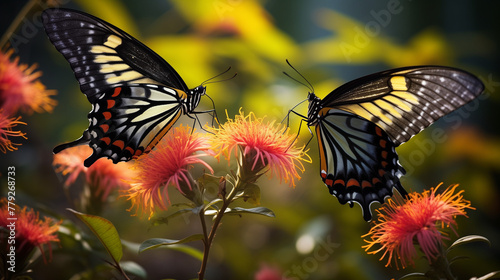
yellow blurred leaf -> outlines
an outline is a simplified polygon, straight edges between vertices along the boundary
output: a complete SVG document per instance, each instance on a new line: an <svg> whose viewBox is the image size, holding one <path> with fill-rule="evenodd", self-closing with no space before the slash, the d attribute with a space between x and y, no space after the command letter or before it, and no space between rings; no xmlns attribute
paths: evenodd
<svg viewBox="0 0 500 280"><path fill-rule="evenodd" d="M188 19L193 22L194 26L200 33L205 34L216 32L228 32L240 38L261 55L269 59L281 62L286 58L293 58L299 51L297 46L290 37L275 27L272 22L271 17L263 8L258 1L247 0L243 1L207 1L203 0L189 1L175 0L173 2L179 10Z"/></svg>
<svg viewBox="0 0 500 280"><path fill-rule="evenodd" d="M392 41L390 37L384 35L384 31L382 28L374 30L370 29L368 25L355 20L335 11L325 9L318 12L317 20L318 25L332 32L330 37L322 38L308 42L303 46L306 52L313 62L322 63L368 63L383 62L391 66L396 67L412 65L433 64L450 64L452 59L452 54L444 36L435 30L425 30L415 36L405 45L398 44Z"/></svg>

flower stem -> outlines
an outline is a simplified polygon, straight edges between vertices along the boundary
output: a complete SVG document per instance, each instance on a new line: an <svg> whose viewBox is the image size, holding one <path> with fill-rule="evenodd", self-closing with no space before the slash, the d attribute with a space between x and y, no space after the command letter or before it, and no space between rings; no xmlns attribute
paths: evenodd
<svg viewBox="0 0 500 280"><path fill-rule="evenodd" d="M233 200L237 194L237 190L244 184L239 176L236 180L235 184L228 195L223 201L223 203L215 218L211 229L209 234L207 236L207 232L205 220L205 210L200 211L200 218L203 230L204 238L203 240L204 244L204 253L202 263L198 274L199 280L203 280L208 260L210 248L214 238L217 230L220 224L224 214L229 205Z"/></svg>
<svg viewBox="0 0 500 280"><path fill-rule="evenodd" d="M452 273L450 269L450 264L446 256L445 248L444 248L442 244L438 247L440 247L440 253L434 261L430 264L433 269L441 276L442 276L447 280L456 280L456 278Z"/></svg>

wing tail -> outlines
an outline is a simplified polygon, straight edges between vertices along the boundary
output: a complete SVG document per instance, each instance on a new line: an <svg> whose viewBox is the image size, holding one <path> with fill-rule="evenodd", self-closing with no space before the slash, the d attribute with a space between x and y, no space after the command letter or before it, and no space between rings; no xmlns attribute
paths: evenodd
<svg viewBox="0 0 500 280"><path fill-rule="evenodd" d="M76 140L74 141L58 145L53 149L53 153L56 154L68 148L69 148L81 145L88 145L90 141L91 138L89 133L88 130L85 130L82 136Z"/></svg>

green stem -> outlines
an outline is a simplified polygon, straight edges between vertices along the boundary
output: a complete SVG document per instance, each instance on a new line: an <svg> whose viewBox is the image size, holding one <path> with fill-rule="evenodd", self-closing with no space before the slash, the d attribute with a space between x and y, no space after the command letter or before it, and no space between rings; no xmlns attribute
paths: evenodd
<svg viewBox="0 0 500 280"><path fill-rule="evenodd" d="M441 251L439 256L437 256L436 260L432 261L431 266L438 274L443 276L448 280L456 280L456 278L452 273L450 268L450 264L446 256L445 248L444 248L442 244L440 246L440 251Z"/></svg>
<svg viewBox="0 0 500 280"><path fill-rule="evenodd" d="M128 277L128 276L119 264L120 263L115 264L117 265L117 268L124 278L124 279L129 280L131 279Z"/></svg>
<svg viewBox="0 0 500 280"><path fill-rule="evenodd" d="M33 8L38 2L40 0L30 0L22 9L16 17L3 35L0 40L0 50L3 50L6 46L9 39L15 31L21 24L23 20L26 16Z"/></svg>
<svg viewBox="0 0 500 280"><path fill-rule="evenodd" d="M203 240L204 246L204 250L202 262L199 273L198 272L199 278L201 280L202 280L204 276L207 262L208 260L209 249L210 247L208 244L208 236L205 218L204 210L199 211L199 215L203 231L203 236L204 236Z"/></svg>
<svg viewBox="0 0 500 280"><path fill-rule="evenodd" d="M206 229L204 217L205 208L200 213L200 217L202 221L202 226L204 229L205 238L204 239L204 255L200 270L198 274L200 280L202 280L204 276L208 260L209 253L214 237L226 210L235 199L238 192L244 190L246 185L254 182L264 173L259 173L266 167L265 163L252 168L255 155L250 154L245 156L243 151L241 149L238 160L238 169L236 173L236 180L229 194L223 199L223 203L215 217L212 227L208 236L206 236Z"/></svg>
<svg viewBox="0 0 500 280"><path fill-rule="evenodd" d="M204 210L200 211L200 217L204 234L204 251L203 260L198 274L199 280L203 280L208 260L209 252L214 238L217 230L220 224L224 214L229 205L233 200L237 194L237 190L240 189L241 185L244 184L240 178L238 177L233 188L231 190L226 199L223 200L223 204L216 216L209 234L207 235L205 220L205 215Z"/></svg>

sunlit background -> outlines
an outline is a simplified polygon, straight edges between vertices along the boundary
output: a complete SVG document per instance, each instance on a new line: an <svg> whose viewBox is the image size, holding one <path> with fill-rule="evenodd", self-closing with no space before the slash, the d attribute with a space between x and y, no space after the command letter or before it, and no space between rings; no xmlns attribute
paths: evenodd
<svg viewBox="0 0 500 280"><path fill-rule="evenodd" d="M287 115L288 110L307 97L308 88L284 75L283 70L305 83L286 63L285 58L312 84L317 95L323 97L343 83L371 73L397 67L428 64L454 66L476 74L486 86L486 92L473 102L437 122L397 150L407 173L401 180L408 191L420 191L436 186L442 181L445 186L458 183L476 210L467 211L469 218L458 218L458 235L480 234L491 240L491 248L484 244L465 246L460 253L469 257L451 266L462 280L500 269L500 124L500 70L498 13L500 1L408 1L404 0L352 1L260 1L256 0L140 1L58 0L59 6L81 10L101 18L123 29L157 52L177 70L191 89L231 67L231 71L215 80L228 78L237 71L236 78L207 85L207 93L215 102L219 118L224 122L227 113L233 119L240 109L279 122ZM418 260L416 268L397 270L378 260L381 255L367 255L361 247L364 243L361 236L369 231L369 224L363 221L359 206L340 205L330 194L320 178L317 145L314 139L309 145L312 162L295 188L262 177L259 182L262 192L261 205L273 209L277 218L246 215L226 217L215 239L206 279L251 279L263 265L274 267L291 279L395 279L409 272L427 270L425 259ZM63 184L52 168L52 149L55 145L77 139L88 125L87 114L91 108L65 59L50 43L40 23L40 11L28 15L26 21L16 33L20 36L13 44L21 61L30 64L37 63L43 72L41 80L49 89L56 89L58 104L53 113L23 115L27 137L17 151L0 154L0 173L5 174L8 165L17 167L17 201L58 218L77 220L65 209L72 206L63 194ZM168 225L151 226L147 219L131 216L130 204L123 199L116 199L101 214L115 224L122 239L135 244L152 237L179 238L201 231L198 222L191 216L183 216L170 221ZM46 265L39 261L34 279L69 279L77 273L84 279L98 279L84 274L94 266L105 265L106 253L95 254L62 237L61 245L54 248L53 261ZM139 254L132 246L123 259L136 262L146 270L149 279L187 279L197 277L199 261L181 252L166 249L149 251ZM0 4L0 35L4 32L27 1L2 0ZM297 134L300 117L291 115L290 129ZM310 138L309 131L302 127L299 142L305 144ZM203 98L199 108L211 109L211 100ZM297 113L307 114L307 102L296 108ZM228 170L227 164L217 166L221 176ZM183 200L171 189L171 201ZM192 125L191 119L182 118L180 122ZM7 181L0 176L3 191ZM194 247L201 248L201 244L193 243Z"/></svg>

